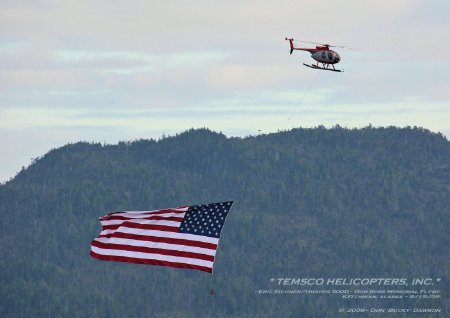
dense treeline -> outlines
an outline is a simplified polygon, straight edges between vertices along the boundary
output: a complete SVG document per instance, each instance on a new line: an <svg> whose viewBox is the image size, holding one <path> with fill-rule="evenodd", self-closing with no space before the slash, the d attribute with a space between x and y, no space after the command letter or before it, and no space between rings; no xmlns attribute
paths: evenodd
<svg viewBox="0 0 450 318"><path fill-rule="evenodd" d="M229 138L206 129L190 130L177 136L107 145L80 142L55 149L37 159L10 181L0 186L0 244L2 255L0 266L0 317L330 317L334 317L342 300L335 296L261 295L255 291L276 288L271 278L288 277L442 277L442 299L427 302L448 311L450 264L450 144L443 136L418 128L380 128L346 129L338 126L331 129L321 127L239 138ZM223 232L213 274L161 267L96 261L89 256L90 242L100 231L98 217L111 211L167 208L184 205L215 202L234 199L235 204ZM210 296L211 287L217 294Z"/></svg>

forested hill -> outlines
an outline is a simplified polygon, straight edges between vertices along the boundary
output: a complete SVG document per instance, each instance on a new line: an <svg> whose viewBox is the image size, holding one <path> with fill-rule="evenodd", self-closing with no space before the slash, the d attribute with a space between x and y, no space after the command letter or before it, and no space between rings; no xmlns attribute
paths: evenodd
<svg viewBox="0 0 450 318"><path fill-rule="evenodd" d="M450 241L450 143L441 135L417 128L373 128L353 129L317 127L242 138L231 138L205 129L193 130L159 140L141 140L110 145L80 142L52 150L21 171L14 179L0 186L0 317L335 317L342 300L335 296L279 295L261 295L255 291L274 288L270 278L333 277L429 277L442 279L442 297L426 303L449 313ZM223 231L213 274L173 268L98 261L89 256L90 242L100 231L98 217L111 211L124 210L156 209L220 201L234 200L234 205ZM217 295L209 294L212 287Z"/></svg>

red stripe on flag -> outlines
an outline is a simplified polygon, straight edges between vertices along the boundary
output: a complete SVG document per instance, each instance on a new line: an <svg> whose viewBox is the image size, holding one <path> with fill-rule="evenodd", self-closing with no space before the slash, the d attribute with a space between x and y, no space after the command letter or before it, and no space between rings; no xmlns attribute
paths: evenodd
<svg viewBox="0 0 450 318"><path fill-rule="evenodd" d="M135 246L122 244L108 243L104 243L96 241L92 241L91 245L100 248L104 249L119 250L134 252L150 253L155 254L166 255L170 256L183 257L187 258L204 260L214 262L214 256L191 252L172 250L158 248L154 248L139 246Z"/></svg>
<svg viewBox="0 0 450 318"><path fill-rule="evenodd" d="M212 274L212 268L207 267L203 266L181 263L165 261L155 260L149 259L131 258L133 257L116 256L104 255L98 254L92 251L89 254L93 257L102 260L123 262L139 264L145 264L154 265L167 266L177 268L185 268L199 270L207 272Z"/></svg>

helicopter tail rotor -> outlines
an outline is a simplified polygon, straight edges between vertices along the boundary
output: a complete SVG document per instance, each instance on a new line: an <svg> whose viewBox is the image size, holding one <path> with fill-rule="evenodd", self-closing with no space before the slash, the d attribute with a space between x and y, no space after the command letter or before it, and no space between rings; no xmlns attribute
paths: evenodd
<svg viewBox="0 0 450 318"><path fill-rule="evenodd" d="M289 40L290 44L290 54L292 54L294 49L294 45L293 43L294 39L293 38L287 39L289 38L285 37L285 40Z"/></svg>

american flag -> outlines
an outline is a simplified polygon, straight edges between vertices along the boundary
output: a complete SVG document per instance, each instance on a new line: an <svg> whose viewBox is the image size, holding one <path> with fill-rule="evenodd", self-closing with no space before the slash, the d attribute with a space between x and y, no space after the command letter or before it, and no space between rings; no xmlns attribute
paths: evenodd
<svg viewBox="0 0 450 318"><path fill-rule="evenodd" d="M212 273L216 253L221 232L233 202L225 202L181 207L150 211L124 211L111 213L99 218L102 226L102 230L97 238L92 241L90 255L95 258L103 260L155 265L194 269Z"/></svg>

